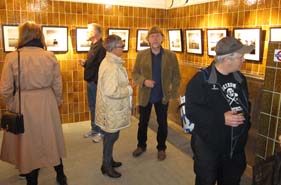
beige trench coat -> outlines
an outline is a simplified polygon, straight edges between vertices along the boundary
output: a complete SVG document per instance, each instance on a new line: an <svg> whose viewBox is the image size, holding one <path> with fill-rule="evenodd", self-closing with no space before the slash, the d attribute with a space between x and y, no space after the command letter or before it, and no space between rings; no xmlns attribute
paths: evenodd
<svg viewBox="0 0 281 185"><path fill-rule="evenodd" d="M62 100L62 82L59 64L58 64L54 54L37 47L25 47L20 49L21 79L21 107L24 118L25 133L17 135L4 131L2 146L1 150L0 159L14 165L19 169L20 173L28 173L34 169L45 167L58 165L60 162L60 158L65 157L65 147L58 107ZM15 81L18 88L18 55L16 51L11 53L7 54L1 79L0 92L8 108L15 111L18 111L18 93L13 97L13 82Z"/></svg>
<svg viewBox="0 0 281 185"><path fill-rule="evenodd" d="M99 69L98 78L98 82L97 93L95 119L96 124L100 126L104 131L111 133L117 132L121 129L128 127L130 124L131 111L130 110L130 103L129 96L132 95L132 89L130 92L128 85L129 84L128 77L126 70L123 66L124 61L119 57L109 52L107 52L106 56L102 62Z"/></svg>

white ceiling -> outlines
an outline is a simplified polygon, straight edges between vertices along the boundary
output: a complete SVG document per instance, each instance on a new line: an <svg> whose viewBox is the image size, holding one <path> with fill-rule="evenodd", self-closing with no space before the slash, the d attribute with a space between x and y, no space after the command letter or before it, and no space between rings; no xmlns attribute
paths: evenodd
<svg viewBox="0 0 281 185"><path fill-rule="evenodd" d="M190 5L195 4L205 3L213 1L218 1L216 0L53 0L56 1L64 1L79 2L83 2L99 4L116 5L129 6L140 7L155 8L166 9L178 7L186 6Z"/></svg>

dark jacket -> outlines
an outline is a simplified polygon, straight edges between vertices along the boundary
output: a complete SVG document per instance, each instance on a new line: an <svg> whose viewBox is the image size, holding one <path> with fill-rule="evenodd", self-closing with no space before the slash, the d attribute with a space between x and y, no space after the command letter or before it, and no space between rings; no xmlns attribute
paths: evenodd
<svg viewBox="0 0 281 185"><path fill-rule="evenodd" d="M84 70L84 80L88 82L93 82L97 83L98 79L98 72L100 64L104 58L106 54L106 51L102 44L102 40L100 39L99 41L94 44L91 44L91 47L88 53L87 59L84 66L82 67L86 68Z"/></svg>
<svg viewBox="0 0 281 185"><path fill-rule="evenodd" d="M225 96L222 91L221 86L217 81L217 74L214 63L207 68L199 72L192 78L187 86L186 93L186 113L191 122L195 123L195 127L193 133L197 134L209 147L215 151L227 153L230 153L231 129L232 127L225 125L224 113L231 110L228 102ZM243 151L247 140L248 131L250 126L250 110L248 98L248 92L246 79L244 75L240 72L232 73L235 81L237 81L240 89L239 100L244 110L244 116L246 119L244 123L238 127L233 127L235 133L238 138L234 153Z"/></svg>

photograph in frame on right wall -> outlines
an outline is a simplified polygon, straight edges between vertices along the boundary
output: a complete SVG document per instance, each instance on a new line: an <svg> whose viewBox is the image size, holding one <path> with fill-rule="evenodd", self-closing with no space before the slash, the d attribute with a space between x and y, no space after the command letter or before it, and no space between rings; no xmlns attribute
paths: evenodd
<svg viewBox="0 0 281 185"><path fill-rule="evenodd" d="M281 42L281 27L272 27L270 28L269 41L272 42Z"/></svg>

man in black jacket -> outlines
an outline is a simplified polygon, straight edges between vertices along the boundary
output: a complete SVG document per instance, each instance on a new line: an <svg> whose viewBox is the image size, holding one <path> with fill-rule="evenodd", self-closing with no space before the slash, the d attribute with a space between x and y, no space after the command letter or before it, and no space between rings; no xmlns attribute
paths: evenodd
<svg viewBox="0 0 281 185"><path fill-rule="evenodd" d="M95 23L90 23L92 24L88 24L88 40L91 41L91 46L87 56L87 57L86 61L81 59L77 61L81 64L80 65L84 67L84 80L87 81L87 85L88 103L90 109L91 115L91 131L90 131L84 135L85 138L92 137L94 137L92 142L98 142L102 139L103 135L103 134L100 128L95 123L95 111L96 97L98 78L98 72L100 64L104 58L106 54L106 50L103 46L102 37L102 30L101 26Z"/></svg>
<svg viewBox="0 0 281 185"><path fill-rule="evenodd" d="M232 37L224 37L217 43L215 61L208 67L200 71L192 78L187 87L186 92L186 109L187 117L196 125L192 133L191 145L194 155L194 171L196 175L196 185L213 185L217 182L218 185L239 185L241 177L246 167L246 159L244 149L246 144L248 132L250 125L250 107L248 97L248 92L246 78L239 71L244 61L244 54L249 53L253 50L253 46L246 46L236 39Z"/></svg>

